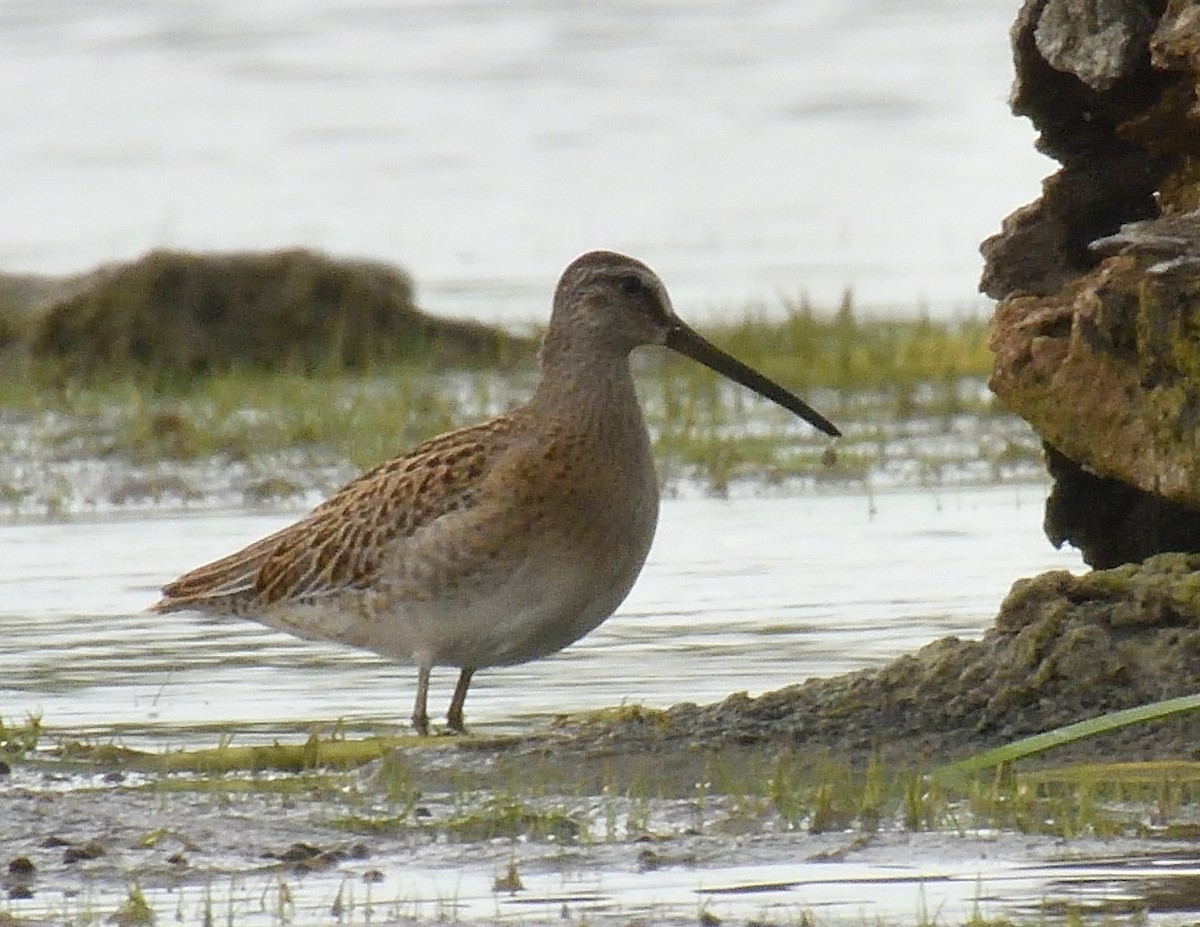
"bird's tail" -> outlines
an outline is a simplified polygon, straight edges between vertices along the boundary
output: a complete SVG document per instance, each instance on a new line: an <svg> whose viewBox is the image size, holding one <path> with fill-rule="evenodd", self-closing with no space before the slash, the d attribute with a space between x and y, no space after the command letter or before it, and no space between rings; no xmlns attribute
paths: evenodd
<svg viewBox="0 0 1200 927"><path fill-rule="evenodd" d="M220 559L196 568L163 587L162 598L149 608L150 612L163 613L189 609L222 612L238 612L239 606L252 600L257 590L257 580L263 564L277 548L278 540L275 534Z"/></svg>

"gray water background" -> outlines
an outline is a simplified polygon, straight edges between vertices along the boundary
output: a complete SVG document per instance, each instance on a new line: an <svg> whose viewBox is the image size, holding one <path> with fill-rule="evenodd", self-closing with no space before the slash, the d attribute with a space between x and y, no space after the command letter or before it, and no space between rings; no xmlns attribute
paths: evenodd
<svg viewBox="0 0 1200 927"><path fill-rule="evenodd" d="M514 325L544 320L550 290L561 268L579 252L602 246L632 252L659 270L685 317L718 316L758 302L772 312L804 293L827 305L851 287L861 305L940 314L987 311L977 292L979 244L1013 208L1034 198L1052 164L1033 151L1031 126L1007 112L1011 68L1008 35L1016 0L711 0L707 2L530 0L514 3L302 0L6 0L0 6L0 270L65 274L160 247L212 250L304 246L399 263L413 271L426 309Z"/></svg>

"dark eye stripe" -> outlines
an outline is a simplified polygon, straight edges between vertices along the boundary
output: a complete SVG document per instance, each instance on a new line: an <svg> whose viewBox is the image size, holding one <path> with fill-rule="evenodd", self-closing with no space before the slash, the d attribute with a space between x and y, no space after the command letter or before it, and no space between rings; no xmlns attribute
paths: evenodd
<svg viewBox="0 0 1200 927"><path fill-rule="evenodd" d="M624 274L619 279L619 285L626 294L634 295L643 292L644 288L644 284L640 277L634 274Z"/></svg>

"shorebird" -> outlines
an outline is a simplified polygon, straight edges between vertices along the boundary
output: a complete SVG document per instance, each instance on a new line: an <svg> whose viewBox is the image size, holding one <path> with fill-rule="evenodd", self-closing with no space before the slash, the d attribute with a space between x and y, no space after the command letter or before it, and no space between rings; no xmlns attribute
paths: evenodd
<svg viewBox="0 0 1200 927"><path fill-rule="evenodd" d="M412 724L421 735L429 734L427 699L432 667L449 666L461 670L446 717L449 729L463 732L464 703L473 674L481 668L522 663L556 652L586 635L617 610L642 569L656 528L660 493L628 358L638 345L664 345L772 400L833 437L839 429L798 397L714 346L677 317L662 281L643 263L617 253L598 251L582 255L565 268L554 294L551 319L539 352L539 382L530 401L488 421L433 438L353 480L299 521L220 560L198 567L165 587L154 612L186 610L251 618L298 636L350 645L417 665L418 677Z"/></svg>

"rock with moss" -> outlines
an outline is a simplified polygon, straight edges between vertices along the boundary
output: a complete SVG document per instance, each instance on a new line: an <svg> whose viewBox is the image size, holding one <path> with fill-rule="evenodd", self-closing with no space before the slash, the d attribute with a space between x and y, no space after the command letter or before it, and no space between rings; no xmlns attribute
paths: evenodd
<svg viewBox="0 0 1200 927"><path fill-rule="evenodd" d="M74 293L83 278L79 276L59 277L44 275L0 272L0 353L25 350L38 321L50 306Z"/></svg>
<svg viewBox="0 0 1200 927"><path fill-rule="evenodd" d="M25 326L31 356L55 362L68 377L150 376L157 379L182 379L230 369L295 370L364 369L376 363L407 359L463 365L493 364L531 351L526 342L480 324L435 318L416 308L412 280L402 270L380 262L337 259L301 248L267 253L199 254L158 249L133 262L108 266L76 280L63 297L36 309Z"/></svg>
<svg viewBox="0 0 1200 927"><path fill-rule="evenodd" d="M554 748L611 752L722 746L796 747L864 758L879 754L904 765L926 758L940 762L1079 721L1200 691L1200 554L1160 554L1144 562L1080 575L1056 571L1016 581L982 640L942 638L879 669L805 682L753 698L742 692L712 705L681 704L663 712L613 716L600 724L589 715L573 724L561 722ZM1073 758L1136 759L1192 756L1197 750L1194 715L1123 729L1068 748Z"/></svg>
<svg viewBox="0 0 1200 927"><path fill-rule="evenodd" d="M1063 165L1043 186L1042 198L1007 217L1000 232L981 246L986 260L982 288L1000 301L992 321L990 343L995 357L991 388L1045 439L1056 484L1047 512L1046 530L1053 541L1075 543L1094 567L1111 566L1167 550L1200 550L1200 233L1200 6L1174 0L1165 5L1129 0L1027 0L1013 28L1013 44L1017 75L1012 98L1014 111L1031 119L1040 132L1038 147Z"/></svg>

